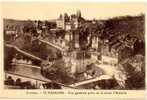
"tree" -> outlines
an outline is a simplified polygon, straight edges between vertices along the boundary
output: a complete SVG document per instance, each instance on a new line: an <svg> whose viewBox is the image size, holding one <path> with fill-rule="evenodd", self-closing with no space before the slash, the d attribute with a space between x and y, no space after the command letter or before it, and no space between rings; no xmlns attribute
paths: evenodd
<svg viewBox="0 0 147 100"><path fill-rule="evenodd" d="M11 67L12 60L15 55L15 53L16 51L12 48L5 47L4 50L4 69L7 70L11 69L12 65Z"/></svg>
<svg viewBox="0 0 147 100"><path fill-rule="evenodd" d="M31 47L31 51L34 52L34 51L39 52L40 50L39 44L39 40L37 39L36 39L32 41Z"/></svg>
<svg viewBox="0 0 147 100"><path fill-rule="evenodd" d="M101 35L101 38L104 34L103 35L103 31L105 27L105 26L103 21L97 21L96 23L88 22L83 24L78 28L76 32L79 34L79 42L81 49L83 49L87 48L91 45L92 41L92 37L99 36L100 37ZM87 46L87 41L88 43L87 38L88 36L92 36L90 38L90 42Z"/></svg>
<svg viewBox="0 0 147 100"><path fill-rule="evenodd" d="M142 66L139 67L143 67L140 69L143 69L144 70L138 70L136 69L138 68L136 68L129 63L125 63L123 66L125 72L127 76L126 84L124 85L126 85L126 89L139 89L144 88L145 82L145 73L144 69L143 68L144 68L145 67L143 63Z"/></svg>
<svg viewBox="0 0 147 100"><path fill-rule="evenodd" d="M54 61L56 62L52 65L47 67L46 69L42 70L43 76L47 77L48 78L57 82L63 83L67 84L72 82L75 80L73 79L75 78L71 77L70 73L69 69L70 71L70 66L67 67L65 64L66 63L62 60L57 60L59 61Z"/></svg>

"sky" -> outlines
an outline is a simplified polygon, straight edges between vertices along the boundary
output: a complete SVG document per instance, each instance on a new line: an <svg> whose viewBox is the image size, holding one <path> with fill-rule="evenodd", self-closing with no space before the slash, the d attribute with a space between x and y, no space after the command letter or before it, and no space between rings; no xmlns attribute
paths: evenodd
<svg viewBox="0 0 147 100"><path fill-rule="evenodd" d="M2 17L5 18L18 19L25 20L29 19L34 20L44 20L55 19L59 17L59 15L65 13L65 12L69 14L69 15L72 14L76 13L77 10L81 10L82 16L86 19L105 19L114 17L118 16L133 15L138 15L145 12L145 4L143 3L104 3L85 2L2 2Z"/></svg>

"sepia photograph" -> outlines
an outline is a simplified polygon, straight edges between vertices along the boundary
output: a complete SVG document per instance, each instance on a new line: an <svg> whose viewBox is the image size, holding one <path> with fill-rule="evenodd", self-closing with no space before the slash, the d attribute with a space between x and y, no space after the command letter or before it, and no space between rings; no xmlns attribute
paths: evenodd
<svg viewBox="0 0 147 100"><path fill-rule="evenodd" d="M145 66L145 3L87 3L81 3L75 2L71 3L67 2L62 3L50 2L2 2L3 38L3 43L4 55L3 60L4 64L3 73L3 84L5 90L42 89L62 90L66 89L87 90L145 90L145 73L146 75Z"/></svg>

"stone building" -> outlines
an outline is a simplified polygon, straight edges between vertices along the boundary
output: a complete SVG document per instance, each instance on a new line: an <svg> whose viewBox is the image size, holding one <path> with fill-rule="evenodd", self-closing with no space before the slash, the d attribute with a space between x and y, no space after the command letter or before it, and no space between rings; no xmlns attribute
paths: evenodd
<svg viewBox="0 0 147 100"><path fill-rule="evenodd" d="M61 13L58 19L56 21L57 28L63 29L66 30L71 30L76 29L80 26L83 21L84 23L84 20L81 15L81 12L78 10L76 14L73 14L69 16L67 13L65 13L62 15Z"/></svg>
<svg viewBox="0 0 147 100"><path fill-rule="evenodd" d="M105 42L102 48L102 57L101 55L102 59L102 62L106 64L115 65L116 65L120 62L129 57L133 54L133 48L132 50L133 43L131 47L126 46L125 42L123 42L123 43L119 41L115 41L114 43L114 40L112 44L109 40L109 44L108 41L106 44Z"/></svg>

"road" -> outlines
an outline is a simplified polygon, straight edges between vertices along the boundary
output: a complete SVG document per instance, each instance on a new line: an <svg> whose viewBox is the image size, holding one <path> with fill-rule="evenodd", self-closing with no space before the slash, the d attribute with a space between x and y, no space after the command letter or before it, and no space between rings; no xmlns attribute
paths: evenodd
<svg viewBox="0 0 147 100"><path fill-rule="evenodd" d="M6 76L10 75L14 77L16 79L19 77L25 80L26 81L30 81L36 84L36 81L38 85L39 84L49 82L53 82L53 81L42 76L41 71L40 72L41 68L38 66L33 66L35 65L31 66L33 65L18 64L17 65L13 64L12 67L12 69L9 69L11 70L4 72L8 75ZM61 83L57 83L62 86L62 89L75 89L74 87L68 86Z"/></svg>
<svg viewBox="0 0 147 100"><path fill-rule="evenodd" d="M26 52L27 51L24 51L13 45L7 44L4 45L11 48L13 48L17 51L27 56L37 60L42 61L42 59L38 57Z"/></svg>
<svg viewBox="0 0 147 100"><path fill-rule="evenodd" d="M112 76L114 76L115 72L119 71L118 70L117 67L111 65L101 64L96 64L95 62L96 67L101 68L104 72L106 74Z"/></svg>
<svg viewBox="0 0 147 100"><path fill-rule="evenodd" d="M39 41L43 42L49 45L54 47L59 50L64 52L65 50L65 49L57 45L52 43L45 40L43 40L39 39Z"/></svg>
<svg viewBox="0 0 147 100"><path fill-rule="evenodd" d="M112 77L108 75L102 75L102 76L89 79L79 82L72 84L69 86L76 87L87 84L99 81L99 80L108 79L112 79Z"/></svg>
<svg viewBox="0 0 147 100"><path fill-rule="evenodd" d="M13 63L12 68L11 70L10 68L8 72L12 72L16 74L18 74L24 76L25 75L27 77L36 78L34 79L38 78L37 79L45 80L49 80L45 78L41 75L40 70L41 68L38 66L34 66L22 64L20 64L14 65Z"/></svg>

